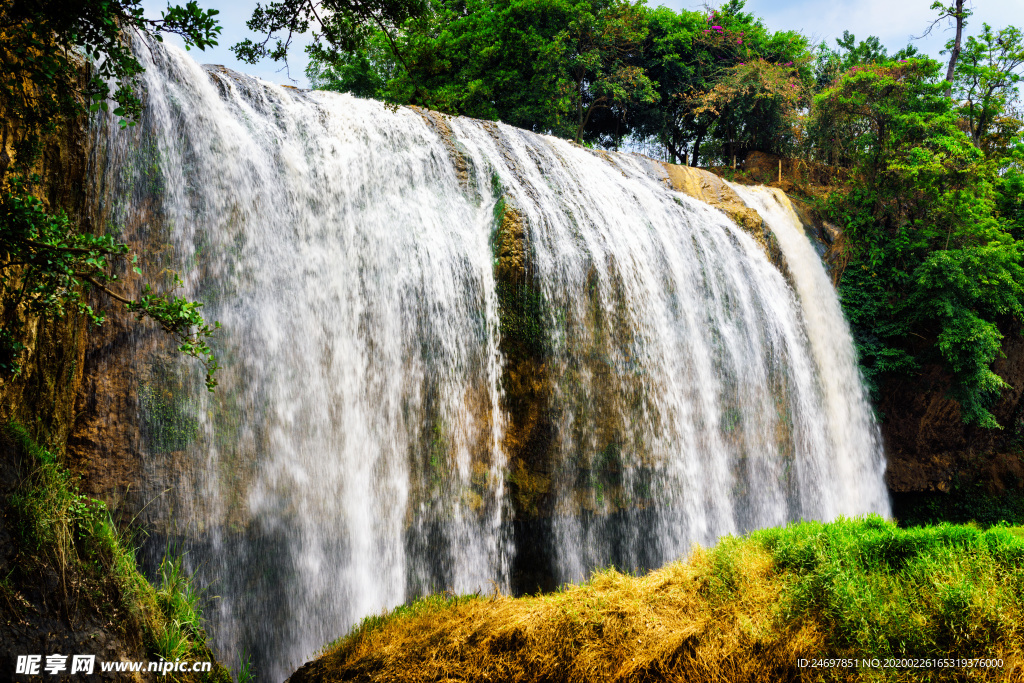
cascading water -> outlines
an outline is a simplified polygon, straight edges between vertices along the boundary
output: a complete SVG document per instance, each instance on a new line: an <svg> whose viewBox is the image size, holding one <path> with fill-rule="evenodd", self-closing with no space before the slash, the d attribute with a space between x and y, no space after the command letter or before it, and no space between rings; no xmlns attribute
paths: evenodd
<svg viewBox="0 0 1024 683"><path fill-rule="evenodd" d="M262 677L279 680L360 618L428 590L514 589L514 564L527 552L547 558L554 580L575 580L599 565L655 567L721 535L803 518L888 511L880 447L859 382L848 332L815 253L797 247L766 195L738 189L763 212L787 254L798 297L752 239L717 210L666 188L663 168L639 156L603 154L499 124L434 117L344 95L280 88L214 67L201 68L173 47L144 48L146 111L139 132L99 131L96 160L108 226L151 224L143 239L153 251L148 267L177 270L209 319L221 321L219 388L208 396L189 363L141 353L137 369L150 492L174 488L147 509L149 522L186 541L188 563L212 584L211 630L222 657L232 662L243 650L253 656ZM499 270L502 217L514 216L523 226L518 246L529 266L514 310L503 308ZM513 540L512 521L529 493L546 530L542 538ZM549 426L528 452L514 452L520 422L540 411ZM513 365L514 339L532 344L533 364ZM544 405L523 407L514 387L531 384Z"/></svg>
<svg viewBox="0 0 1024 683"><path fill-rule="evenodd" d="M844 482L846 501L855 501L871 510L886 510L888 503L887 493L877 485L884 474L884 461L881 456L880 433L874 421L866 392L857 368L857 359L850 332L834 289L788 198L780 190L762 187L752 188L732 185L734 190L763 217L778 240L787 262L802 308L804 322L822 393L822 408L825 414L824 429L815 430L812 448L817 452L830 453L827 480ZM843 501L827 501L819 512L825 519L849 512Z"/></svg>

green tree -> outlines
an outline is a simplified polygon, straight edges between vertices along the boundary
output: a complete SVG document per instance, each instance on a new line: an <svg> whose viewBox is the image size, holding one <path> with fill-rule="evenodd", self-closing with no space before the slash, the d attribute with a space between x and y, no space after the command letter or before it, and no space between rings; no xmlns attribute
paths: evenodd
<svg viewBox="0 0 1024 683"><path fill-rule="evenodd" d="M707 25L705 13L684 10L678 13L667 7L660 6L653 10L647 10L647 36L643 49L643 64L648 76L654 84L658 96L657 101L632 108L628 116L630 131L637 139L655 141L666 150L670 159L677 163L684 163L695 137L703 136L698 127L690 95L702 89L709 76L709 61L692 58L698 47L699 38Z"/></svg>
<svg viewBox="0 0 1024 683"><path fill-rule="evenodd" d="M751 61L741 63L725 71L711 89L698 95L694 100L696 117L713 119L715 125L712 131L717 139L718 158L725 160L734 157L744 158L752 150L783 154L794 151L800 142L802 119L799 111L808 104L806 85L801 77L801 69L795 66L774 64L762 58L756 58Z"/></svg>
<svg viewBox="0 0 1024 683"><path fill-rule="evenodd" d="M501 121L537 132L553 133L580 140L614 145L625 133L624 113L638 102L651 102L657 97L639 59L646 28L639 8L623 0L450 0L435 4L430 11L406 22L393 40L382 30L371 32L357 49L343 51L311 46L308 74L316 85L376 97L395 104L413 104L448 113Z"/></svg>
<svg viewBox="0 0 1024 683"><path fill-rule="evenodd" d="M351 53L364 46L369 38L379 31L395 48L395 54L401 59L394 41L398 35L398 28L411 18L422 14L429 7L425 0L273 0L265 5L258 3L247 25L253 31L264 36L260 42L246 39L233 46L232 50L241 61L254 63L266 57L276 61L285 61L294 36L312 31L312 45L319 53L333 56L339 53Z"/></svg>
<svg viewBox="0 0 1024 683"><path fill-rule="evenodd" d="M659 98L655 103L633 107L629 118L631 131L636 138L657 140L674 160L681 161L690 156L693 164L744 154L750 150L778 151L779 142L788 143L791 130L779 115L788 105L774 97L782 92L771 87L776 77L767 78L769 70L794 76L803 82L808 76L806 39L794 32L769 32L754 15L744 12L744 0L731 0L718 9L707 12L673 12L663 7L648 12L648 39L644 46L642 63L656 87Z"/></svg>
<svg viewBox="0 0 1024 683"><path fill-rule="evenodd" d="M306 69L306 75L313 89L347 92L362 98L388 99L386 89L388 82L397 76L400 65L396 59L390 42L382 32L376 32L367 38L362 48L343 59L337 59L315 46L309 46L310 60Z"/></svg>
<svg viewBox="0 0 1024 683"><path fill-rule="evenodd" d="M584 3L576 4L568 27L555 37L560 64L564 65L559 79L565 90L570 110L574 112L575 140L580 141L596 110L619 111L621 116L613 117L613 121L624 119L623 113L633 104L654 104L659 98L640 61L640 52L647 30L642 13L628 2L613 2L595 6ZM621 130L606 131L606 140L616 144L626 130L624 125Z"/></svg>
<svg viewBox="0 0 1024 683"><path fill-rule="evenodd" d="M431 11L408 23L397 45L403 59L380 92L381 98L395 104L413 104L448 113L505 122L528 130L566 134L567 89L558 74L563 53L557 38L571 20L572 4L563 0L468 0L438 3ZM334 64L363 59L365 52L347 55ZM320 56L311 51L312 63Z"/></svg>
<svg viewBox="0 0 1024 683"><path fill-rule="evenodd" d="M965 0L954 0L950 5L943 5L942 0L935 0L929 9L939 10L939 16L931 23L922 36L926 36L938 25L947 20L952 22L955 29L955 36L947 45L947 51L950 56L948 63L945 81L947 83L946 96L950 98L957 63L961 52L963 31L967 23L967 19L974 13L969 8L965 8Z"/></svg>
<svg viewBox="0 0 1024 683"><path fill-rule="evenodd" d="M1024 64L1024 36L1019 29L1012 26L994 32L988 24L984 24L980 36L969 36L957 62L953 88L954 98L961 102L961 115L976 146L983 148L985 139L996 120L1017 95L1017 86L1022 77L1018 71Z"/></svg>
<svg viewBox="0 0 1024 683"><path fill-rule="evenodd" d="M940 360L954 378L952 395L960 403L963 420L989 428L999 427L988 408L1007 386L990 368L1001 352L1000 318L1024 315L1024 250L997 209L997 164L987 159L962 129L937 63L925 58L852 69L815 100L816 116L826 116L848 132L855 182L831 195L827 207L831 216L845 226L850 260L842 276L840 290L844 308L851 323L867 377L874 383L888 373L912 373L923 361Z"/></svg>
<svg viewBox="0 0 1024 683"><path fill-rule="evenodd" d="M996 200L998 212L1005 222L1007 229L1016 240L1024 240L1024 174L1019 163L1013 166L1000 176L997 185L997 195ZM1024 156L1024 148L1020 154Z"/></svg>
<svg viewBox="0 0 1024 683"><path fill-rule="evenodd" d="M830 87L838 77L853 67L905 60L919 56L918 48L909 45L890 56L878 36L870 36L865 40L857 41L855 35L845 29L842 37L836 39L837 49L832 49L824 41L815 50L815 79L819 88Z"/></svg>
<svg viewBox="0 0 1024 683"><path fill-rule="evenodd" d="M106 109L110 97L123 125L132 125L141 108L134 81L142 69L124 32L173 33L200 48L215 44L220 29L215 20L216 10L201 10L194 1L167 9L159 19L146 19L139 0L41 0L18 0L0 7L0 108L4 112L0 161L0 305L3 311L0 332L0 382L20 372L29 316L46 321L62 318L72 311L84 312L97 324L104 318L88 304L87 292L94 289L124 304L129 311L157 322L179 342L179 350L203 361L207 369L207 384L212 390L217 362L207 342L216 326L208 325L199 312L202 305L168 291L156 293L148 286L142 298L130 299L113 290L115 264L130 258L128 247L109 237L85 233L61 211L51 211L40 195L42 179L33 171L48 136L90 110ZM91 63L90 75L84 81L79 49Z"/></svg>

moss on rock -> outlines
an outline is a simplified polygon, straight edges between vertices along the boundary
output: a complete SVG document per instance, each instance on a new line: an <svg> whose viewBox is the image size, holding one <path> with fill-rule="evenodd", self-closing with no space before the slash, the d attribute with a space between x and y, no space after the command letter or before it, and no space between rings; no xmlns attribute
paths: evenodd
<svg viewBox="0 0 1024 683"><path fill-rule="evenodd" d="M495 206L495 228L492 238L500 330L500 349L505 359L502 383L507 420L502 447L508 459L508 480L516 515L534 516L549 508L551 488L551 437L553 429L550 410L552 387L548 361L549 341L545 321L545 300L533 273L525 226L521 215L504 197Z"/></svg>

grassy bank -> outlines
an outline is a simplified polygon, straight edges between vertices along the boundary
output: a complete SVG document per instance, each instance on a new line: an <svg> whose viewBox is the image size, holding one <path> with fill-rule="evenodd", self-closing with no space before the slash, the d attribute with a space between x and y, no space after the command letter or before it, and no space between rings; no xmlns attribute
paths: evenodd
<svg viewBox="0 0 1024 683"><path fill-rule="evenodd" d="M697 549L688 559L638 578L610 570L595 574L588 583L535 597L429 597L365 621L351 633L327 647L323 656L292 675L291 683L318 681L532 681L558 682L723 681L919 681L1020 680L1024 675L1024 540L1008 528L979 529L952 525L904 529L877 517L822 523L810 522L760 531L741 538L727 538L711 549ZM953 666L885 667L886 659L1002 659L1002 667L986 668ZM878 668L842 666L825 670L798 666L799 659L879 659Z"/></svg>
<svg viewBox="0 0 1024 683"><path fill-rule="evenodd" d="M54 652L73 651L82 654L96 654L98 660L165 660L210 661L215 659L208 648L199 610L199 593L183 570L180 557L164 557L155 586L137 569L132 539L117 529L103 503L79 494L78 479L52 453L38 446L18 424L11 424L1 431L4 450L14 459L5 466L7 495L3 499L3 533L7 542L3 559L4 576L0 584L0 612L5 618L0 626L6 656L38 650L40 628L48 633L43 641ZM200 674L170 673L165 680L232 682L229 672L215 662L212 672Z"/></svg>

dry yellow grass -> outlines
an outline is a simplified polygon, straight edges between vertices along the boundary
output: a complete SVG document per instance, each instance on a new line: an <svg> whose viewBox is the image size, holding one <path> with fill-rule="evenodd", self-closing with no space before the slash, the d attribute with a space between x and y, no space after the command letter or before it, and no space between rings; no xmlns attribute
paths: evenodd
<svg viewBox="0 0 1024 683"><path fill-rule="evenodd" d="M428 597L380 616L366 619L356 630L327 647L322 656L293 673L289 683L368 681L379 683L433 682L628 683L667 681L720 683L798 681L899 681L1024 680L1020 620L1024 599L1017 557L1024 548L1011 534L991 535L975 530L943 527L932 533L899 530L889 523L868 519L806 524L758 533L743 539L726 539L712 550L695 549L689 559L636 578L612 570L596 573L588 583L549 594L516 598L502 596ZM798 666L799 660L825 657L886 658L882 650L866 651L874 641L906 653L926 651L928 657L999 657L1004 661L1000 668L868 668L861 666L820 669ZM952 606L948 599L921 601L921 590L942 594L969 567L974 567L975 590L963 607ZM1000 603L992 613L1001 615L980 635L954 619L964 609L987 615L992 599ZM853 602L835 611L836 597ZM837 551L843 538L851 544Z"/></svg>
<svg viewBox="0 0 1024 683"><path fill-rule="evenodd" d="M521 598L499 596L446 600L440 597L418 602L409 612L375 628L372 622L330 648L324 656L291 677L291 682L360 680L385 682L440 681L614 681L624 683L648 681L774 681L795 680L797 659L811 654L817 641L813 626L779 631L772 627L780 584L770 580L771 559L766 552L746 553L736 562L736 581L743 586L738 596L716 576L712 555L699 549L687 563L676 563L639 578L611 570L595 575L591 582L552 594Z"/></svg>

